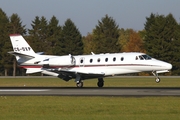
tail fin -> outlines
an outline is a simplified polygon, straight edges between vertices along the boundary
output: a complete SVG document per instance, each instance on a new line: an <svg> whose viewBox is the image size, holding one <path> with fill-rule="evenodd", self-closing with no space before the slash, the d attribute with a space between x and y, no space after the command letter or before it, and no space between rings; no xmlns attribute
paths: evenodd
<svg viewBox="0 0 180 120"><path fill-rule="evenodd" d="M35 57L36 54L35 53L33 50L21 35L17 34L13 34L15 35L10 35L10 39L13 47L13 50L15 51L7 52L15 56L18 63L22 63Z"/></svg>
<svg viewBox="0 0 180 120"><path fill-rule="evenodd" d="M28 64L33 64L31 63L32 62L28 63L28 61L36 57L37 55L34 51L22 36L18 34L14 34L16 35L10 35L10 39L13 47L13 50L15 51L7 52L15 56L18 64L21 65L26 64L24 65ZM24 68L27 69L26 73L34 73L43 71L41 69L41 68Z"/></svg>
<svg viewBox="0 0 180 120"><path fill-rule="evenodd" d="M34 50L32 49L22 36L18 34L13 34L15 35L10 35L11 42L13 47L14 52L17 53L26 55L30 56L34 56L35 54Z"/></svg>

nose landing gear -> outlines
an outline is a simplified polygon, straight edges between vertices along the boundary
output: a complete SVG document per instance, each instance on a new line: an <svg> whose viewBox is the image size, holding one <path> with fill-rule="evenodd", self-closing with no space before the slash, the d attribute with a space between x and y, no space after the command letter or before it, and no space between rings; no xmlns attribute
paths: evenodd
<svg viewBox="0 0 180 120"><path fill-rule="evenodd" d="M160 82L160 78L158 77L158 73L156 71L152 71L152 73L156 78L155 77L155 82L158 83Z"/></svg>
<svg viewBox="0 0 180 120"><path fill-rule="evenodd" d="M155 80L156 83L159 83L160 82L160 78L158 76Z"/></svg>

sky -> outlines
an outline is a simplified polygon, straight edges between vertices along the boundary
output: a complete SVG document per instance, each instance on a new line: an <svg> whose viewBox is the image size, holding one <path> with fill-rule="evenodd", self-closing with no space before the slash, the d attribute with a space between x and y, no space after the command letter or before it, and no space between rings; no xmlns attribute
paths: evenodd
<svg viewBox="0 0 180 120"><path fill-rule="evenodd" d="M119 27L124 29L131 28L137 31L144 29L144 25L146 21L146 17L149 17L151 13L162 15L167 15L171 12L178 23L180 22L180 0L0 0L0 7L6 14L9 18L14 12L18 14L22 21L22 25L26 25L26 28L31 29L31 24L33 20L34 20L36 16L42 17L43 16L49 21L53 15L59 20L59 25L63 26L66 20L70 18L74 23L79 30L82 35L85 36L89 33L92 33L92 31L101 19L107 14L108 16L113 18Z"/></svg>

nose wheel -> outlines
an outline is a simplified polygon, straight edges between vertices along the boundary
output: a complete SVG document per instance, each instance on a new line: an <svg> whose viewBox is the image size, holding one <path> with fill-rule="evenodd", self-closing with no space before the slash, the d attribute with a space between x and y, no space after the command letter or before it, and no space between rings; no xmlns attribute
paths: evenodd
<svg viewBox="0 0 180 120"><path fill-rule="evenodd" d="M158 76L155 80L156 83L159 83L160 82L160 78Z"/></svg>
<svg viewBox="0 0 180 120"><path fill-rule="evenodd" d="M152 73L156 78L155 77L155 82L158 83L160 82L160 78L159 78L157 73L155 72L157 71L153 71Z"/></svg>

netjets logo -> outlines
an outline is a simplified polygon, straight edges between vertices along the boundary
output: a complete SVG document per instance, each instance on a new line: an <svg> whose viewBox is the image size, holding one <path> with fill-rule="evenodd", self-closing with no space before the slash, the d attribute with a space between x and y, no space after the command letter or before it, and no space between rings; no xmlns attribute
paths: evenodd
<svg viewBox="0 0 180 120"><path fill-rule="evenodd" d="M13 47L14 51L30 51L32 49L29 47L24 47L18 48L20 47L14 47L14 49Z"/></svg>

